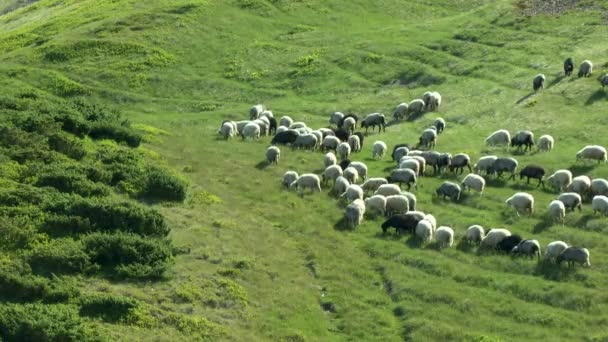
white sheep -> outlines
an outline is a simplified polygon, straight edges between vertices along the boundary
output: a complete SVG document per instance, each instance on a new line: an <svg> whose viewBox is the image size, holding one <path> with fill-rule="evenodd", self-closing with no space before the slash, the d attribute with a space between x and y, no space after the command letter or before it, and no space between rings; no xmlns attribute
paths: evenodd
<svg viewBox="0 0 608 342"><path fill-rule="evenodd" d="M351 149L349 144L345 142L341 143L340 143L336 149L336 153L340 160L343 160L348 158L351 152Z"/></svg>
<svg viewBox="0 0 608 342"><path fill-rule="evenodd" d="M607 158L607 153L606 149L602 146L596 145L588 145L576 153L576 160L586 159L597 160L599 164L602 161L606 162Z"/></svg>
<svg viewBox="0 0 608 342"><path fill-rule="evenodd" d="M236 122L237 128L237 134L242 136L244 128L247 124L251 123L253 121L247 120L241 120L243 121L238 121Z"/></svg>
<svg viewBox="0 0 608 342"><path fill-rule="evenodd" d="M397 214L406 214L409 210L409 201L407 196L401 194L397 194L399 195L394 195L386 196L386 215L391 216Z"/></svg>
<svg viewBox="0 0 608 342"><path fill-rule="evenodd" d="M264 117L261 119L259 118L253 121L253 123L257 123L260 128L260 135L265 136L267 136L269 133L269 127L270 125L267 118L265 117Z"/></svg>
<svg viewBox="0 0 608 342"><path fill-rule="evenodd" d="M261 115L263 117L270 118L274 118L273 112L269 110L264 110Z"/></svg>
<svg viewBox="0 0 608 342"><path fill-rule="evenodd" d="M296 129L307 128L307 125L303 122L293 122L289 127L289 129Z"/></svg>
<svg viewBox="0 0 608 342"><path fill-rule="evenodd" d="M247 138L254 139L259 139L261 130L259 125L253 122L250 122L245 125L242 132L242 136L243 140Z"/></svg>
<svg viewBox="0 0 608 342"><path fill-rule="evenodd" d="M226 122L221 126L220 130L220 134L227 140L233 137L237 134L236 125L235 123L231 122Z"/></svg>
<svg viewBox="0 0 608 342"><path fill-rule="evenodd" d="M291 117L287 116L283 116L280 118L279 125L280 126L288 128L292 125L294 121Z"/></svg>
<svg viewBox="0 0 608 342"><path fill-rule="evenodd" d="M374 193L374 195L378 194L383 195L387 197L393 195L399 195L401 194L401 190L399 186L395 184L384 184L379 187Z"/></svg>
<svg viewBox="0 0 608 342"><path fill-rule="evenodd" d="M500 242L506 237L511 236L511 232L509 230L501 228L492 228L487 232L486 236L482 239L481 244L481 248L488 248L495 249Z"/></svg>
<svg viewBox="0 0 608 342"><path fill-rule="evenodd" d="M254 120L258 118L263 112L264 111L264 107L262 104L258 104L253 106L252 106L249 111L250 116L250 120Z"/></svg>
<svg viewBox="0 0 608 342"><path fill-rule="evenodd" d="M398 120L402 120L407 114L408 110L408 104L406 103L400 103L396 108L394 113L393 115L394 119Z"/></svg>
<svg viewBox="0 0 608 342"><path fill-rule="evenodd" d="M425 220L431 223L432 228L433 232L436 230L437 226L437 222L435 217L431 214L426 214L424 218L424 220Z"/></svg>
<svg viewBox="0 0 608 342"><path fill-rule="evenodd" d="M437 133L442 133L446 126L446 123L444 119L440 117L439 117L435 119L433 123L433 127L435 127L437 131Z"/></svg>
<svg viewBox="0 0 608 342"><path fill-rule="evenodd" d="M413 210L409 210L407 214L415 218L419 221L424 219L426 215L424 212Z"/></svg>
<svg viewBox="0 0 608 342"><path fill-rule="evenodd" d="M411 210L416 210L417 203L417 199L415 195L409 192L405 191L404 191L400 193L408 198L409 208Z"/></svg>
<svg viewBox="0 0 608 342"><path fill-rule="evenodd" d="M564 203L558 200L552 200L548 206L549 210L549 214L551 218L552 218L554 222L561 222L563 223L565 216L565 208Z"/></svg>
<svg viewBox="0 0 608 342"><path fill-rule="evenodd" d="M593 197L592 201L592 205L593 213L595 214L598 212L606 216L608 215L608 197L607 197L603 195L597 195Z"/></svg>
<svg viewBox="0 0 608 342"><path fill-rule="evenodd" d="M306 134L302 134L298 135L293 144L292 143L293 148L299 148L310 149L314 151L318 145L318 141L316 136L314 134L308 133Z"/></svg>
<svg viewBox="0 0 608 342"><path fill-rule="evenodd" d="M421 114L424 110L426 106L424 101L421 99L416 99L411 101L408 105L408 117L412 115L412 114L416 115Z"/></svg>
<svg viewBox="0 0 608 342"><path fill-rule="evenodd" d="M428 242L431 241L433 234L433 230L432 223L428 221L426 219L420 220L415 228L415 234L418 238L424 242Z"/></svg>
<svg viewBox="0 0 608 342"><path fill-rule="evenodd" d="M327 166L336 165L337 163L337 159L334 153L330 152L329 152L324 155L323 163L325 168L329 167Z"/></svg>
<svg viewBox="0 0 608 342"><path fill-rule="evenodd" d="M553 186L561 191L565 191L568 185L572 182L573 176L571 171L564 169L555 171L552 175L547 178L547 182Z"/></svg>
<svg viewBox="0 0 608 342"><path fill-rule="evenodd" d="M323 140L323 133L319 130L314 130L309 133L314 135L317 139L317 143L321 143Z"/></svg>
<svg viewBox="0 0 608 342"><path fill-rule="evenodd" d="M375 213L379 212L380 214L384 216L385 215L386 207L386 197L381 195L375 195L365 199L365 205L367 214L368 213Z"/></svg>
<svg viewBox="0 0 608 342"><path fill-rule="evenodd" d="M597 178L591 181L590 189L592 194L593 195L603 195L608 196L608 181L605 179L601 178Z"/></svg>
<svg viewBox="0 0 608 342"><path fill-rule="evenodd" d="M575 210L573 209L578 208L580 212L581 210L582 212L582 198L578 193L570 192L567 192L560 194L557 199L563 203L566 209Z"/></svg>
<svg viewBox="0 0 608 342"><path fill-rule="evenodd" d="M436 146L437 138L437 134L436 130L432 129L425 129L419 138L418 146L417 144L416 148L422 147L433 148Z"/></svg>
<svg viewBox="0 0 608 342"><path fill-rule="evenodd" d="M418 171L418 175L423 176L425 172L426 166L426 159L421 155L409 155L409 152L407 158L402 158L402 160L407 159L413 159L417 161L418 161L419 168ZM417 152L415 151L409 151L412 152ZM418 151L421 152L423 151Z"/></svg>
<svg viewBox="0 0 608 342"><path fill-rule="evenodd" d="M288 127L282 126L278 126L276 130L275 135L282 132L289 130Z"/></svg>
<svg viewBox="0 0 608 342"><path fill-rule="evenodd" d="M340 112L334 112L330 115L329 124L333 124L337 125L341 122L344 117L344 114Z"/></svg>
<svg viewBox="0 0 608 342"><path fill-rule="evenodd" d="M330 150L336 150L338 146L341 142L340 139L335 136L329 135L328 135L323 138L321 146L324 151L329 149Z"/></svg>
<svg viewBox="0 0 608 342"><path fill-rule="evenodd" d="M441 95L437 92L431 92L428 101L423 99L425 102L427 109L431 111L435 111L440 107L442 98L441 99Z"/></svg>
<svg viewBox="0 0 608 342"><path fill-rule="evenodd" d="M440 226L435 232L435 238L438 243L440 249L441 248L450 247L453 245L454 239L454 232L452 228L450 227L444 226Z"/></svg>
<svg viewBox="0 0 608 342"><path fill-rule="evenodd" d="M580 65L578 75L578 77L589 77L592 73L593 69L593 65L591 61L587 60L584 60Z"/></svg>
<svg viewBox="0 0 608 342"><path fill-rule="evenodd" d="M583 196L590 190L591 186L591 181L589 177L585 175L581 175L573 178L571 183L566 187L566 191L578 193L579 195Z"/></svg>
<svg viewBox="0 0 608 342"><path fill-rule="evenodd" d="M387 177L387 181L391 183L398 183L400 187L404 182L408 187L408 191L413 183L415 189L417 189L417 175L413 170L409 169L395 169L391 171L391 175Z"/></svg>
<svg viewBox="0 0 608 342"><path fill-rule="evenodd" d="M345 119L344 118L342 125L342 129L346 130L348 132L354 132L354 130L356 126L356 121L353 117L349 117Z"/></svg>
<svg viewBox="0 0 608 342"><path fill-rule="evenodd" d="M313 192L318 191L316 192L321 192L321 185L320 179L317 175L313 174L303 174L295 181L290 185L290 188L294 189L299 189L301 194L307 187Z"/></svg>
<svg viewBox="0 0 608 342"><path fill-rule="evenodd" d="M359 175L357 169L353 167L350 166L343 170L343 176L352 184L357 183L359 179Z"/></svg>
<svg viewBox="0 0 608 342"><path fill-rule="evenodd" d="M478 192L480 196L482 195L484 190L485 186L486 183L484 178L477 174L471 173L466 176L465 177L461 183L461 186L463 190L469 189L467 190L473 189Z"/></svg>
<svg viewBox="0 0 608 342"><path fill-rule="evenodd" d="M546 250L545 259L554 262L557 257L569 247L565 242L561 241L555 241L551 242L547 245Z"/></svg>
<svg viewBox="0 0 608 342"><path fill-rule="evenodd" d="M399 164L399 169L409 169L413 171L418 175L420 174L419 167L420 167L419 162L415 159L407 156L403 158L410 158L408 159L402 159L402 160Z"/></svg>
<svg viewBox="0 0 608 342"><path fill-rule="evenodd" d="M348 144L350 145L352 153L356 152L360 152L361 148L360 140L358 136L356 135L350 135L348 139Z"/></svg>
<svg viewBox="0 0 608 342"><path fill-rule="evenodd" d="M345 211L344 217L350 229L354 229L362 222L365 211L365 203L360 199L356 199L348 205Z"/></svg>
<svg viewBox="0 0 608 342"><path fill-rule="evenodd" d="M376 159L382 159L384 156L387 150L387 144L382 141L375 141L372 147L372 157Z"/></svg>
<svg viewBox="0 0 608 342"><path fill-rule="evenodd" d="M554 139L552 136L548 135L542 135L539 139L538 145L538 149L539 151L548 152L552 150L554 145Z"/></svg>
<svg viewBox="0 0 608 342"><path fill-rule="evenodd" d="M523 192L516 193L505 201L506 204L516 209L518 217L521 212L525 212L527 211L530 216L534 210L534 198L531 194Z"/></svg>
<svg viewBox="0 0 608 342"><path fill-rule="evenodd" d="M330 165L325 169L323 174L322 176L322 180L323 184L328 184L326 183L330 181L335 182L335 180L339 177L343 175L343 171L340 165Z"/></svg>
<svg viewBox="0 0 608 342"><path fill-rule="evenodd" d="M496 131L491 134L485 139L486 145L494 147L497 146L509 146L509 145L511 141L510 133L506 130L502 129Z"/></svg>
<svg viewBox="0 0 608 342"><path fill-rule="evenodd" d="M349 167L355 168L357 170L359 178L365 180L367 179L368 170L367 165L362 162L356 161L349 163Z"/></svg>
<svg viewBox="0 0 608 342"><path fill-rule="evenodd" d="M375 192L381 185L388 184L388 181L384 178L369 178L361 186L365 193L370 192Z"/></svg>
<svg viewBox="0 0 608 342"><path fill-rule="evenodd" d="M283 183L282 181L283 186L288 187L299 178L298 173L294 171L287 171L286 173L285 171L283 178Z"/></svg>
<svg viewBox="0 0 608 342"><path fill-rule="evenodd" d="M350 183L345 177L341 176L339 176L335 181L332 191L332 194L337 195L339 195L345 193L347 189L350 185Z"/></svg>
<svg viewBox="0 0 608 342"><path fill-rule="evenodd" d="M278 164L280 157L280 149L275 146L271 146L267 148L266 153L266 158L269 164Z"/></svg>
<svg viewBox="0 0 608 342"><path fill-rule="evenodd" d="M484 156L479 159L475 165L474 164L473 171L476 173L480 175L481 171L485 171L487 175L492 169L494 164L494 162L499 158L496 156L490 155L492 156Z"/></svg>
<svg viewBox="0 0 608 342"><path fill-rule="evenodd" d="M401 162L399 161L408 154L409 150L407 147L399 147L395 149L393 153L393 160L397 162L397 163Z"/></svg>
<svg viewBox="0 0 608 342"><path fill-rule="evenodd" d="M485 236L485 232L483 227L479 225L472 225L467 228L466 235L466 239L467 243L472 244L480 244L482 240L483 240Z"/></svg>
<svg viewBox="0 0 608 342"><path fill-rule="evenodd" d="M344 193L340 195L341 197L342 198L349 202L351 202L355 200L355 199L359 199L363 200L363 191L359 185L355 184L350 184Z"/></svg>

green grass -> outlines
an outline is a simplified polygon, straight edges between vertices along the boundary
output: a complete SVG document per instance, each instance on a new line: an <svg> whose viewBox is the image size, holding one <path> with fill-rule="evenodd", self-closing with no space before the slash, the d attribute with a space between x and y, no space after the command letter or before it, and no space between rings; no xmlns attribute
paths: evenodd
<svg viewBox="0 0 608 342"><path fill-rule="evenodd" d="M327 192L300 197L279 187L285 170L321 173L322 154L283 149L279 166L264 167L264 151L271 138L250 142L218 140L216 130L223 119L245 120L251 104L264 103L279 117L286 114L313 127L324 127L332 110L391 114L397 104L420 97L426 90L438 90L444 98L441 109L412 122L399 123L366 138L363 151L350 158L367 162L371 176L386 176L393 165L387 158L377 162L370 157L373 140L383 140L389 145L417 142L419 133L440 115L448 124L435 149L452 153L467 152L475 160L485 154L512 155L504 149L488 150L482 140L496 129L532 129L536 137L549 133L557 140L553 152L516 155L521 167L534 161L550 171L565 168L594 177L608 177L607 165L575 162L574 154L586 144L608 145L604 132L608 93L602 90L596 77L608 71L607 1L581 2L579 10L557 16L521 17L511 1L398 1L242 0L67 1L43 0L0 15L0 87L9 101L0 101L3 107L23 108L31 97L53 100L83 98L121 110L142 137L141 153L152 164L166 164L191 184L185 202L150 204L165 216L176 252L166 280L118 281L101 276L56 276L80 287L85 302L104 293L129 307L112 321L70 308L69 316L108 340L270 340L274 341L395 340L506 341L569 340L607 340L608 305L607 218L592 215L589 203L584 205L582 213L568 213L565 226L547 224L545 207L558 193L515 182L491 181L482 198L473 193L455 204L431 196L441 181L459 179L451 175L421 178L417 193L420 210L436 215L439 224L453 227L457 234L454 248L437 251L432 244L420 246L412 237L382 236L379 219L367 218L354 232L335 228L344 210ZM592 268L567 270L501 255L480 255L458 242L470 224L507 228L527 238L537 238L543 247L557 239L590 249ZM503 201L516 191L532 192L537 202L533 217L516 217ZM564 58L594 61L594 76L584 79L560 77ZM0 161L0 177L15 180L24 172L16 162ZM545 90L531 95L531 80L538 72L548 76ZM83 147L92 151L113 143L86 140ZM133 183L111 195L125 198ZM17 0L0 6L0 13L16 7Z"/></svg>

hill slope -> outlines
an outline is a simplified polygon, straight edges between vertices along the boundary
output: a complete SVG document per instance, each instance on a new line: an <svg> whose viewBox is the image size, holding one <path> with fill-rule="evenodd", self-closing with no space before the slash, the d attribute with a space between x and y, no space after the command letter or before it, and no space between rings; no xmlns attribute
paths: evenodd
<svg viewBox="0 0 608 342"><path fill-rule="evenodd" d="M76 277L73 281L88 292L127 296L139 301L136 318L119 321L78 312L87 328L113 340L153 339L306 340L475 340L606 339L606 249L606 218L591 215L589 204L581 213L569 213L564 226L552 225L544 215L546 206L558 193L511 181L491 180L482 198L472 193L456 204L431 196L441 181L462 178L451 174L422 178L416 193L420 210L436 215L440 225L454 226L458 241L470 224L506 228L545 244L556 239L590 248L593 268L571 270L502 255L481 255L463 244L441 251L410 238L380 234L381 218L368 218L354 232L340 229L343 207L325 193L299 197L278 187L285 170L321 173L321 154L283 148L279 166L266 167L262 157L270 138L255 142L217 140L216 131L222 119L244 120L251 105L264 102L277 116L288 115L313 127L326 126L330 111L391 114L397 104L420 97L427 90L438 90L444 98L440 113L428 113L418 120L390 125L383 134L370 133L361 152L350 159L367 162L372 176L386 176L395 164L386 157L381 161L371 159L372 141L416 143L419 133L439 115L448 123L436 146L439 151L470 153L473 160L485 154L512 155L510 151L483 147L483 139L495 129L527 129L556 137L554 152L515 155L521 166L534 162L552 171L563 168L595 177L608 177L605 164L575 163L574 155L582 146L594 143L608 145L604 132L607 95L594 78L608 69L607 50L606 2L580 2L576 10L553 17L541 15L525 18L511 1L386 1L373 5L366 1L275 0L111 1L42 0L0 16L0 87L11 100L33 92L51 102L82 99L121 110L144 136L143 153L181 172L192 183L186 204L155 204L172 229L170 237L180 252L167 280L117 282L102 276ZM516 191L533 192L538 206L533 217L516 217L503 201ZM562 78L561 62L570 55L577 63L588 58L596 64L592 78ZM530 94L532 77L538 73L548 76L544 91Z"/></svg>

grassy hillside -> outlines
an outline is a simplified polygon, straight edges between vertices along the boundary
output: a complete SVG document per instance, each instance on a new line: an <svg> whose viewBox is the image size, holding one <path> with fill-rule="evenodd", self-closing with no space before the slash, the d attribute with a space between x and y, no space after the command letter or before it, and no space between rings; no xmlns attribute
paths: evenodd
<svg viewBox="0 0 608 342"><path fill-rule="evenodd" d="M556 14L534 1L404 1L236 0L223 1L41 0L29 5L15 0L0 6L0 71L2 130L0 169L3 184L0 217L9 237L2 246L3 297L6 309L0 310L0 337L17 340L22 327L35 326L38 340L270 340L303 341L354 340L581 340L607 340L608 296L606 217L593 216L588 202L582 212L568 213L565 225L552 225L545 215L547 205L558 193L519 182L490 179L485 195L468 194L457 204L431 196L441 181L461 179L451 174L421 178L417 192L419 210L436 215L439 224L453 227L458 237L454 248L438 251L433 244L421 246L412 236L381 235L381 218L368 218L354 231L340 229L344 209L327 192L300 197L279 187L285 170L321 173L322 154L282 148L280 165L268 167L263 160L269 137L253 142L219 140L215 132L223 119L245 120L250 105L263 102L277 117L288 115L313 127L325 127L331 111L391 114L397 104L420 97L428 89L442 93L442 108L417 120L388 126L385 134L369 133L363 151L350 158L368 163L371 176L386 176L394 165L387 157L378 162L370 157L373 141L416 143L420 132L439 115L448 123L435 148L440 151L469 153L474 160L485 154L514 155L513 151L486 148L482 140L495 129L530 129L538 136L551 133L557 143L550 153L514 154L521 166L534 162L551 171L564 168L594 177L608 177L607 165L574 161L576 151L588 144L608 145L604 132L607 95L595 78L608 71L608 1L578 1L571 10ZM545 244L558 239L590 249L592 268L569 269L502 255L482 255L459 242L470 224L505 228ZM76 201L127 208L115 212L163 216L158 226L115 221L92 224L89 208L74 215ZM516 191L528 191L536 197L536 212L530 217L517 217L503 202ZM562 63L566 57L595 62L591 78L562 77ZM105 263L93 247L108 245L107 252L139 247L129 254L137 267ZM548 76L545 90L531 94L532 77L540 72ZM74 170L68 184L49 183L65 170ZM114 176L83 177L84 170L109 172ZM24 287L37 289L32 296L17 297ZM66 122L82 123L83 132L72 130ZM181 200L184 177L189 185L187 196ZM54 272L57 263L70 271ZM110 239L97 230L111 231ZM28 227L26 235L16 227Z"/></svg>

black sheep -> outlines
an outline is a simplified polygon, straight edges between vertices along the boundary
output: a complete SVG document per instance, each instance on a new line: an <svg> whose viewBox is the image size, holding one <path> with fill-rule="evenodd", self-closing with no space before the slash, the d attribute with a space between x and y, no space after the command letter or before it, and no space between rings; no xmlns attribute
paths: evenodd
<svg viewBox="0 0 608 342"><path fill-rule="evenodd" d="M530 164L532 165L526 165L520 172L520 181L524 177L528 178L527 179L527 184L529 184L530 180L530 178L538 179L539 181L537 187L541 185L541 183L544 189L544 182L543 178L545 174L545 170L541 166Z"/></svg>
<svg viewBox="0 0 608 342"><path fill-rule="evenodd" d="M570 76L572 74L574 67L574 62L572 58L570 57L564 61L564 66L563 64L564 70L564 72L566 76Z"/></svg>
<svg viewBox="0 0 608 342"><path fill-rule="evenodd" d="M513 249L515 247L523 240L520 235L514 234L512 235L507 237L503 239L497 244L497 248L498 250L506 253L510 253Z"/></svg>
<svg viewBox="0 0 608 342"><path fill-rule="evenodd" d="M411 232L409 233L414 233L416 227L418 222L422 220L413 215L409 214L399 214L391 217L384 222L381 226L383 233L386 233L389 228L395 228L399 234L406 233Z"/></svg>
<svg viewBox="0 0 608 342"><path fill-rule="evenodd" d="M268 117L269 123L269 134L272 135L274 130L275 135L276 134L277 126L277 122L275 118L273 117Z"/></svg>
<svg viewBox="0 0 608 342"><path fill-rule="evenodd" d="M350 135L350 132L341 128L337 129L332 129L332 131L334 131L336 137L340 139L342 142L346 142L348 139Z"/></svg>
<svg viewBox="0 0 608 342"><path fill-rule="evenodd" d="M523 146L525 146L524 151L531 150L532 146L535 144L534 139L534 137L532 133L528 131L518 131L515 136L511 138L511 147L517 147L518 151Z"/></svg>
<svg viewBox="0 0 608 342"><path fill-rule="evenodd" d="M348 159L344 159L340 161L339 166L343 169L341 170L345 170L350 164L352 162Z"/></svg>
<svg viewBox="0 0 608 342"><path fill-rule="evenodd" d="M294 143L297 138L300 134L296 131L292 130L288 130L286 131L280 132L275 135L271 142L272 145L280 144L284 144L285 145Z"/></svg>
<svg viewBox="0 0 608 342"><path fill-rule="evenodd" d="M403 143L395 145L392 151L392 152L391 156L393 161L397 161L395 159L395 152L398 148L402 147L406 147L409 151L410 149L410 145L406 143Z"/></svg>

